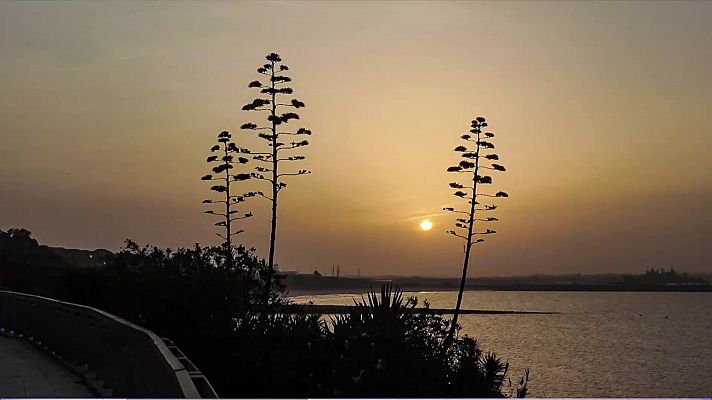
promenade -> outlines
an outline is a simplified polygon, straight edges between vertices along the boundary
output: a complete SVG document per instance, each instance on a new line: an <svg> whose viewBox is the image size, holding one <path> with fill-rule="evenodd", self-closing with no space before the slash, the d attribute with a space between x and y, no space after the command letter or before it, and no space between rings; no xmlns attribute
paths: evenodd
<svg viewBox="0 0 712 400"><path fill-rule="evenodd" d="M81 382L79 377L67 369L61 364L32 345L21 339L8 337L0 335L0 398L15 397L52 398L62 397L81 398L93 397L89 390Z"/></svg>

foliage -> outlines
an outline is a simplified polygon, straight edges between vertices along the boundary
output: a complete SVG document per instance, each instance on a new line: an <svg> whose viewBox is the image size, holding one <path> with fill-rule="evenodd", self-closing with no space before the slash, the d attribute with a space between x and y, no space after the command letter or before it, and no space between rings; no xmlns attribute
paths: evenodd
<svg viewBox="0 0 712 400"><path fill-rule="evenodd" d="M51 297L61 297L66 291L64 283L67 273L73 267L53 248L39 244L31 235L30 231L20 228L11 228L6 231L0 230L0 288L9 290Z"/></svg>
<svg viewBox="0 0 712 400"><path fill-rule="evenodd" d="M36 239L31 237L31 232L23 228L11 228L6 231L0 230L0 262L5 263L42 263L61 264L63 259L45 246L41 246Z"/></svg>
<svg viewBox="0 0 712 400"><path fill-rule="evenodd" d="M465 240L462 274L452 325L450 329L450 337L454 337L462 301L472 247L475 244L485 242L481 236L496 234L494 230L487 228L479 232L474 231L476 222L483 223L495 222L499 219L494 217L476 218L477 211L484 212L494 211L497 207L496 205L484 205L476 207L481 204L478 200L484 197L495 198L508 198L507 192L499 191L494 194L478 193L479 185L493 184L493 177L484 174L487 170L505 172L505 167L500 164L492 162L499 160L499 155L488 152L496 147L492 142L495 133L482 131L488 126L485 117L477 116L471 123L470 132L461 136L466 145L459 145L454 149L455 153L460 153L463 160L459 161L458 165L447 168L448 172L463 174L471 181L466 183L454 182L449 183L450 187L457 190L452 194L458 198L467 200L469 210L460 210L453 207L447 207L443 210L460 215L456 218L455 229L447 232L452 235ZM449 339L444 343L449 344L451 339ZM475 241L474 236L480 236Z"/></svg>
<svg viewBox="0 0 712 400"><path fill-rule="evenodd" d="M285 314L275 310L266 313L263 306L264 276L268 265L241 247L230 265L222 248L196 246L192 249L164 250L127 241L126 247L104 268L86 269L74 277L69 300L101 308L137 323L174 340L209 378L220 395L226 397L443 397L499 397L505 394L503 385L507 372L507 364L494 355L481 353L477 341L466 336L455 340L445 353L441 345L451 323L440 315L415 313L417 298L404 298L400 289L386 286L355 303L346 315L326 319L314 314ZM288 301L280 296L283 287L272 285L271 304L277 306Z"/></svg>
<svg viewBox="0 0 712 400"><path fill-rule="evenodd" d="M261 277L265 275L267 267L251 251L241 247L237 248L231 264L221 247L202 247L196 244L192 249L165 250L150 246L141 246L127 239L126 247L112 258L104 268L80 271L83 276L76 277L72 301L93 305L119 315L163 334L169 335L177 341L196 336L209 336L232 331L236 325L247 321L264 289ZM278 293L274 293L272 299L279 299ZM83 280L84 286L79 289Z"/></svg>
<svg viewBox="0 0 712 400"><path fill-rule="evenodd" d="M231 375L221 378L219 385L223 396L271 397L502 397L507 394L515 395L514 388L508 394L504 384L508 371L508 364L492 353L483 353L475 340L467 336L455 340L446 353L440 351L443 338L447 336L450 322L439 315L414 313L417 298L404 299L400 290L389 286L383 286L379 295L373 292L366 298L356 302L346 315L330 317L327 323L317 315L271 315L266 324L244 325L236 332L235 339L222 350L223 365L232 365Z"/></svg>
<svg viewBox="0 0 712 400"><path fill-rule="evenodd" d="M414 313L418 300L412 297L404 300L401 290L390 285L383 285L379 294L372 290L368 296L357 301L349 310L348 314L331 318L332 328L327 330L327 345L331 351L314 351L314 355L318 360L317 366L326 363L332 366L331 378L322 371L321 386L314 386L311 395L322 396L371 397L501 397L503 383L507 374L508 364L491 353L483 354L475 340L466 336L457 340L445 351L441 351L441 343L447 336L451 321L432 313Z"/></svg>

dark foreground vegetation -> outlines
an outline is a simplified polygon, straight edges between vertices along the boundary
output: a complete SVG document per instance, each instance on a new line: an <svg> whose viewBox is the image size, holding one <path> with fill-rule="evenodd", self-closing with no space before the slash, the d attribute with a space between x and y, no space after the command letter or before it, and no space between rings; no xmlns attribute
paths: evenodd
<svg viewBox="0 0 712 400"><path fill-rule="evenodd" d="M129 242L120 253L105 256L96 267L73 268L54 258L25 231L0 232L5 242L0 257L0 285L8 289L55 296L68 301L94 306L135 322L175 341L209 378L221 397L484 397L525 396L527 391L527 375L513 385L508 378L508 364L494 354L482 352L476 340L464 335L443 347L451 322L438 314L416 313L417 298L404 298L400 289L387 285L359 301L344 314L330 318L315 314L292 314L277 311L288 301L283 297L282 278L249 250L239 247L235 249L228 263L224 247L199 247L170 251ZM4 279L6 271L37 268L44 264L57 271L50 285L34 286L25 281ZM265 293L267 277L273 277L269 293Z"/></svg>

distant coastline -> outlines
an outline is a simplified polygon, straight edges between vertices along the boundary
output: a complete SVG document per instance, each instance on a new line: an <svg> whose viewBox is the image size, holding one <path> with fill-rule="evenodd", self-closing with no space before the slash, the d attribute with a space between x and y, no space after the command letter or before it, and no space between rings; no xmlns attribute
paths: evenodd
<svg viewBox="0 0 712 400"><path fill-rule="evenodd" d="M469 291L551 291L572 292L576 291L585 292L712 292L712 285L705 282L683 283L640 283L628 280L613 281L604 279L586 283L568 282L545 277L523 277L519 278L477 278L468 280L465 289ZM378 288L382 283L391 282L401 287L404 291L413 292L438 291L456 291L458 283L456 278L393 277L385 278L370 278L328 277L305 275L287 275L284 281L287 293L289 297L336 294L359 294L368 292L372 288Z"/></svg>
<svg viewBox="0 0 712 400"><path fill-rule="evenodd" d="M670 286L641 286L637 287L623 286L594 286L554 285L550 286L536 285L513 285L496 287L497 286L469 287L465 291L539 291L562 292L712 292L712 285L696 286L682 286L678 287ZM370 287L342 289L336 288L304 289L291 289L287 287L287 297L296 297L318 295L326 295L349 294L358 295L370 292ZM425 287L417 288L403 287L404 291L409 292L456 292L458 289L448 288Z"/></svg>
<svg viewBox="0 0 712 400"><path fill-rule="evenodd" d="M115 254L104 249L94 250L69 249L41 245L24 230L27 236L13 241L6 235L0 235L0 288L7 288L54 297L61 297L66 293L70 275L76 270L102 268ZM589 274L537 275L506 277L476 277L468 279L465 288L469 291L509 291L608 292L712 292L712 274L689 274L685 272L676 272L674 268L660 269L651 268L640 274ZM459 277L379 276L374 277L338 276L338 269L335 276L329 276L318 272L306 273L295 271L282 271L287 297L336 294L359 294L369 292L371 288L377 289L384 283L394 283L405 291L413 292L434 291L458 291Z"/></svg>

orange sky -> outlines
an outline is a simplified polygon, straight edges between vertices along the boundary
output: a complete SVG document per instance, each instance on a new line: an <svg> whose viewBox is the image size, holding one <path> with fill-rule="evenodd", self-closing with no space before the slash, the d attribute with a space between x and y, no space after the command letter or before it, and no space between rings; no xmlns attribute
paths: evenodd
<svg viewBox="0 0 712 400"><path fill-rule="evenodd" d="M712 273L712 121L709 117L712 101L712 2L553 3L419 2L79 2L73 3L1 2L0 11L0 229L27 227L43 243L69 247L118 249L125 238L171 247L217 242L210 218L201 213L208 186L198 178L208 172L204 161L218 131L237 129L252 116L239 109L254 95L246 87L266 53L277 50L291 69L296 96L307 104L300 121L314 132L304 165L314 173L293 179L281 196L277 259L283 269L312 270L339 263L343 274L399 274L456 275L461 263L461 243L443 232L451 228L452 216L440 215L442 207L458 204L447 185L452 179L444 170L457 158L452 149L475 115L485 115L497 137L497 150L508 170L491 188L510 192L497 213L497 234L474 253L473 275L586 272L632 272L659 265ZM241 239L264 255L268 245L268 206L263 200L246 204L255 214ZM435 225L427 234L418 229L418 223L428 215Z"/></svg>

